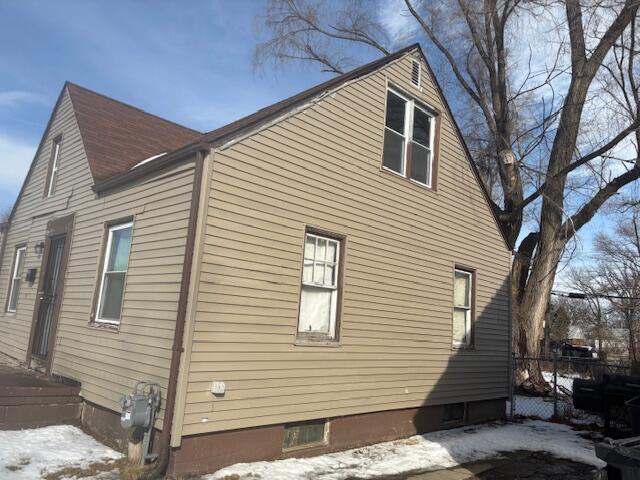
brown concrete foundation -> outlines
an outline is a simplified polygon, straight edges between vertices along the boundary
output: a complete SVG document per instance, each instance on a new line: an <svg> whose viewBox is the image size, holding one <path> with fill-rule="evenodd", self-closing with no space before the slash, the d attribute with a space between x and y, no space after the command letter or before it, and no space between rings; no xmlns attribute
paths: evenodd
<svg viewBox="0 0 640 480"><path fill-rule="evenodd" d="M309 456L364 446L379 442L388 441L423 433L504 418L505 414L505 398L466 403L465 420L457 422L444 422L444 405L369 413L334 418L330 419L328 444L286 452L281 451L285 425L275 425L220 432L184 437L179 448L173 449L169 466L169 473L177 477L210 473L233 463L276 459L294 456L298 457Z"/></svg>

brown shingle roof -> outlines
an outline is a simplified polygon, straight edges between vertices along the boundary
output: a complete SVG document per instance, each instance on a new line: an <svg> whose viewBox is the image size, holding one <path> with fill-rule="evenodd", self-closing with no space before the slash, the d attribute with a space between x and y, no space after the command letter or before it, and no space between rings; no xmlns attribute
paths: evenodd
<svg viewBox="0 0 640 480"><path fill-rule="evenodd" d="M155 155L174 150L201 137L201 133L161 118L134 107L69 82L65 84L69 93L94 181L98 182L129 170L138 163Z"/></svg>
<svg viewBox="0 0 640 480"><path fill-rule="evenodd" d="M136 162L132 163L127 169L121 170L107 180L94 184L94 190L98 192L105 191L165 167L181 159L197 150L202 150L219 146L234 138L261 126L287 113L329 90L337 87L347 82L360 78L397 59L410 52L415 51L419 53L424 61L437 90L442 96L447 113L452 122L454 127L460 138L468 160L497 225L508 248L513 248L499 219L493 203L476 165L472 158L465 141L447 102L440 86L419 44L415 43L400 50L364 65L255 112L238 120L205 134L195 135L192 139L177 145L173 151L166 149L169 153L138 168L133 171L128 171Z"/></svg>

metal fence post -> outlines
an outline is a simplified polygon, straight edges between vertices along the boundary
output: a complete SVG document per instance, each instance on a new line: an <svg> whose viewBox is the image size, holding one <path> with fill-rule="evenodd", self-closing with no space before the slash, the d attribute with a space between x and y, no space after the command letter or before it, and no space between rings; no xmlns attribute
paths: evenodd
<svg viewBox="0 0 640 480"><path fill-rule="evenodd" d="M553 355L553 417L556 418L558 417L558 394L557 381L558 359L558 352L554 350Z"/></svg>
<svg viewBox="0 0 640 480"><path fill-rule="evenodd" d="M516 363L516 357L515 352L512 352L511 372L510 379L509 391L510 411L510 417L512 420L515 416L515 398L514 391L515 387Z"/></svg>

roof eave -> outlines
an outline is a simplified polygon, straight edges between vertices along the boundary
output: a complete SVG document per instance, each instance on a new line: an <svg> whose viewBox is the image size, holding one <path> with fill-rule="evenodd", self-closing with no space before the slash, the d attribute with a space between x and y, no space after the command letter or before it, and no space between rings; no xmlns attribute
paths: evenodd
<svg viewBox="0 0 640 480"><path fill-rule="evenodd" d="M99 195L106 192L128 185L162 170L167 167L174 166L180 161L198 152L209 153L210 147L208 143L199 142L191 144L171 152L148 163L139 166L102 181L95 183L92 187L93 191Z"/></svg>

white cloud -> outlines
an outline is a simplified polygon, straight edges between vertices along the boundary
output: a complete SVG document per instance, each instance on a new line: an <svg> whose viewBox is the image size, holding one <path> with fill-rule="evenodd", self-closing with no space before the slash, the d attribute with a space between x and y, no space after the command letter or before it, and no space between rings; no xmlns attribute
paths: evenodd
<svg viewBox="0 0 640 480"><path fill-rule="evenodd" d="M5 107L9 108L27 104L47 104L46 99L41 95L36 93L18 90L11 90L9 91L0 91L0 107Z"/></svg>
<svg viewBox="0 0 640 480"><path fill-rule="evenodd" d="M406 7L405 3L401 0L389 0L382 3L379 13L380 20L388 35L392 43L393 48L400 46L404 46L411 39L416 36L419 30L419 26L411 14Z"/></svg>
<svg viewBox="0 0 640 480"><path fill-rule="evenodd" d="M13 192L16 196L25 177L31 161L35 153L37 146L17 139L0 134L0 188L4 191Z"/></svg>

